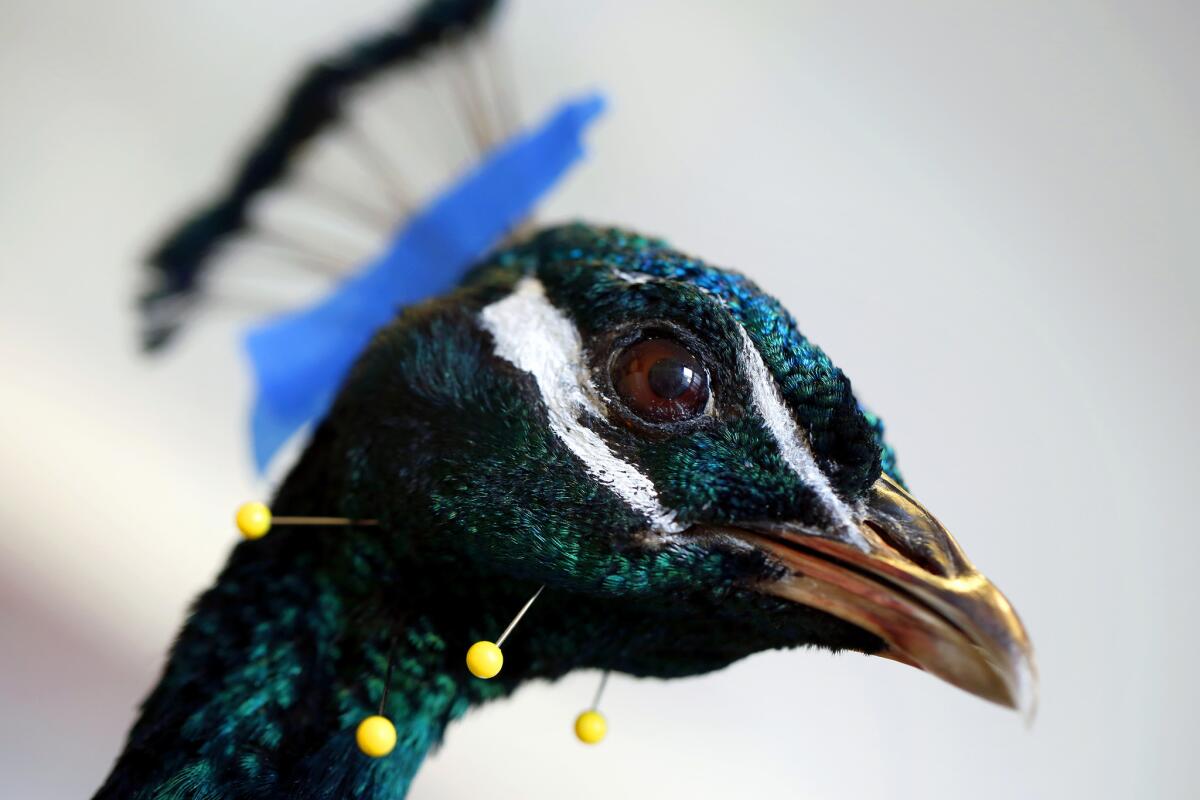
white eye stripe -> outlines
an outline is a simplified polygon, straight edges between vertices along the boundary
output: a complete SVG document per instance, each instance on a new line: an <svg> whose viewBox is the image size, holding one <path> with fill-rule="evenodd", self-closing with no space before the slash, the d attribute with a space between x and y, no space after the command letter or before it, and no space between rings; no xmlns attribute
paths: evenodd
<svg viewBox="0 0 1200 800"><path fill-rule="evenodd" d="M678 522L675 511L662 507L652 480L631 464L617 457L597 433L579 421L581 412L602 417L585 367L580 337L572 321L547 300L543 285L535 277L524 277L508 296L485 307L480 313L481 325L493 336L496 354L533 376L547 408L551 429L581 462L590 475L618 495L628 506L646 516L657 531L678 533L686 527ZM783 460L804 484L811 488L828 515L849 541L864 549L869 546L855 524L853 511L837 496L827 476L816 463L806 436L783 401L778 385L741 323L737 326L742 342L739 358L750 385L754 407L774 439Z"/></svg>
<svg viewBox="0 0 1200 800"><path fill-rule="evenodd" d="M496 355L533 376L547 410L551 429L582 463L589 474L616 494L631 508L646 516L657 531L680 532L686 527L678 522L675 512L661 506L654 483L632 465L616 456L598 434L578 421L581 411L601 417L584 364L581 339L573 323L547 300L542 283L535 278L525 276L508 296L485 307L480 313L481 324L494 338Z"/></svg>
<svg viewBox="0 0 1200 800"><path fill-rule="evenodd" d="M853 521L851 510L835 493L826 475L817 464L804 434L797 424L793 415L784 403L778 386L749 335L739 323L738 328L742 341L740 357L744 371L749 380L755 407L775 440L782 458L805 485L812 489L833 520L852 543L864 550L868 549L867 542Z"/></svg>

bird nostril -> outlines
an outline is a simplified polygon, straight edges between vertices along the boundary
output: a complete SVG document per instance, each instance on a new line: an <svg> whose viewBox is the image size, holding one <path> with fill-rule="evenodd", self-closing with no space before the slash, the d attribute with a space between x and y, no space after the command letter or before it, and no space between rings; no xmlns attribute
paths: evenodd
<svg viewBox="0 0 1200 800"><path fill-rule="evenodd" d="M901 557L928 572L943 577L950 577L956 572L952 559L933 544L929 539L918 532L907 529L902 526L897 526L896 530L891 530L879 521L872 519L865 519L862 524L874 532L883 543Z"/></svg>

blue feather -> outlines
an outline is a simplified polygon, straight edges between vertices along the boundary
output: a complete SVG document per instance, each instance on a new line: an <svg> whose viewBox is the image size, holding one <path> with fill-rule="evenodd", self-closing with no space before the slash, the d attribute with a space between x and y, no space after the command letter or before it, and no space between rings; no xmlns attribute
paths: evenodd
<svg viewBox="0 0 1200 800"><path fill-rule="evenodd" d="M245 341L259 389L250 421L254 455L258 470L263 471L279 448L302 427L325 413L343 378L374 332L392 319L400 308L448 291L458 283L465 272L529 214L534 205L582 155L582 133L604 108L604 100L595 94L562 103L540 126L511 138L419 213L398 233L384 254L311 308L281 316L250 330Z"/></svg>

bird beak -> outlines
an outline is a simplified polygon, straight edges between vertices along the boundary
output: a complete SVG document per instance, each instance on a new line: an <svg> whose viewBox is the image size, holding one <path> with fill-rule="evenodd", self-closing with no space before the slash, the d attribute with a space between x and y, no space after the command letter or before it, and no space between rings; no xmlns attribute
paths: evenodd
<svg viewBox="0 0 1200 800"><path fill-rule="evenodd" d="M927 510L886 474L875 483L859 510L857 528L835 534L794 525L765 524L739 527L739 536L772 555L788 569L784 577L760 585L761 591L821 610L879 636L887 646L879 655L922 669L980 697L1018 710L1030 721L1036 706L1036 672L1030 640L1014 609L996 587L969 562L953 538Z"/></svg>

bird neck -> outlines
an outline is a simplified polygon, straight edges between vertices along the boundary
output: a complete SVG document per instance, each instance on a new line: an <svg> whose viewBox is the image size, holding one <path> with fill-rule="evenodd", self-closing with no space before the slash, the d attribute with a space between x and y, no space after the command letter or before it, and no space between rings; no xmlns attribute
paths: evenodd
<svg viewBox="0 0 1200 800"><path fill-rule="evenodd" d="M427 753L441 741L445 727L475 704L510 693L521 681L519 669L487 682L469 676L463 660L467 647L478 638L494 638L503 619L519 601L520 592L456 590L455 583L387 553L377 530L280 528L260 541L239 544L215 585L202 595L174 648L161 681L148 698L121 757L98 798L213 796L232 798L402 798ZM354 731L361 720L380 711L390 655L393 665L382 709L399 733L395 750L383 758L371 758L358 751ZM187 787L187 792L171 794L169 787Z"/></svg>
<svg viewBox="0 0 1200 800"><path fill-rule="evenodd" d="M419 496L419 487L390 486L393 520L376 528L278 526L262 539L239 544L214 586L199 598L173 649L162 678L144 704L121 755L96 799L202 796L267 799L346 798L353 800L403 797L426 755L441 741L446 726L476 704L507 695L529 677L557 678L596 655L576 646L580 620L578 604L561 608L546 594L532 610L530 618L503 647L509 666L486 682L469 675L463 658L475 641L494 640L538 587L537 583L489 578L462 561L435 561L410 549L416 531L428 532L415 507L409 516L395 499L403 490ZM323 426L271 505L279 515L370 517L377 506L373 498L358 498ZM362 754L354 739L358 723L381 710L397 729L397 747L381 759ZM622 618L583 613L618 629ZM602 644L609 637L591 631L584 640Z"/></svg>

